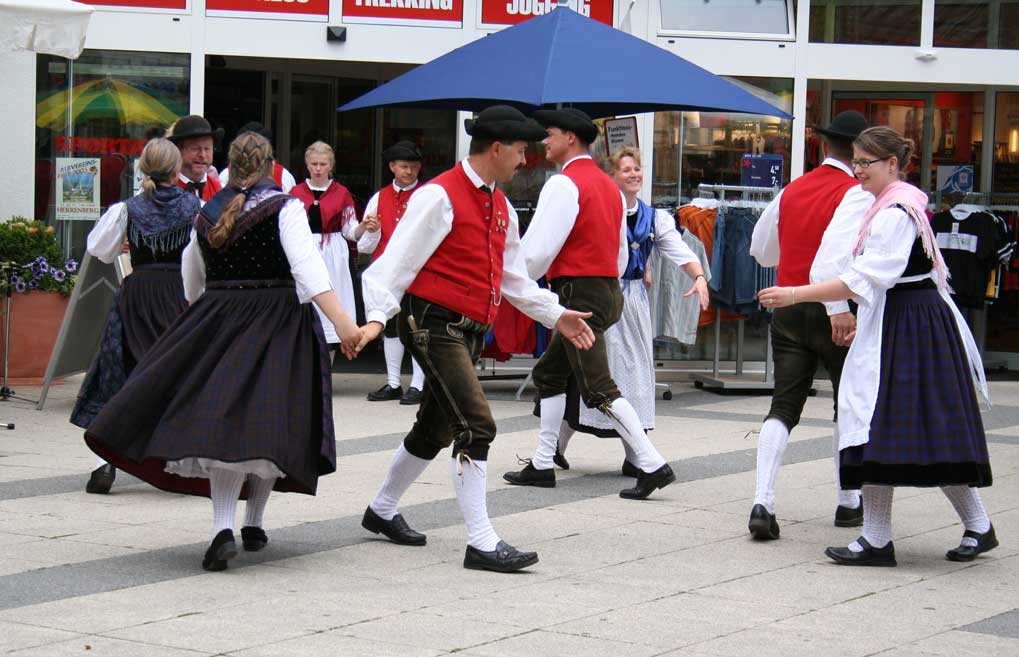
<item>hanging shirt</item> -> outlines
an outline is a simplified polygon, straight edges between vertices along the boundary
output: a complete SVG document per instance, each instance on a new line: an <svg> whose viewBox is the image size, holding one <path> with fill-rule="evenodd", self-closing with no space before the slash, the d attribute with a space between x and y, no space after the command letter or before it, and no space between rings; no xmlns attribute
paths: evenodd
<svg viewBox="0 0 1019 657"><path fill-rule="evenodd" d="M981 206L957 205L952 210L935 214L932 220L932 228L936 235L938 244L950 274L950 284L955 302L962 307L983 308L989 280L993 269L999 263L1002 253L1008 250L1007 240L1002 240L997 218Z"/></svg>

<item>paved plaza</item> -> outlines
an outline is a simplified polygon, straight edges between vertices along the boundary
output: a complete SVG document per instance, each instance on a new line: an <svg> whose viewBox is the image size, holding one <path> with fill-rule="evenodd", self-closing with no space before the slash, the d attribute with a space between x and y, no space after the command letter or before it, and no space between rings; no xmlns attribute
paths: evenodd
<svg viewBox="0 0 1019 657"><path fill-rule="evenodd" d="M205 573L199 564L210 537L210 501L163 493L121 474L110 496L86 495L82 489L95 460L68 419L81 376L52 389L44 412L22 402L0 402L0 421L16 421L17 430L0 432L0 653L28 657L200 657L432 656L495 657L641 657L657 655L704 657L1019 656L1019 382L992 382L993 409L984 414L995 484L982 492L1002 546L966 565L945 560L945 550L957 545L963 531L949 503L937 489L898 489L892 514L898 568L837 567L822 554L826 546L847 544L859 530L835 528L830 387L820 383L792 437L779 478L777 501L782 540L755 544L745 529L753 495L756 437L769 397L719 396L679 382L670 401L659 400L655 442L677 473L678 482L641 502L621 500L617 492L633 482L618 475L623 453L619 442L576 435L567 454L572 466L554 489L511 488L500 477L533 451L538 424L529 401L515 401L515 382L485 383L500 430L489 460L489 506L496 530L512 545L538 551L541 561L527 572L508 575L462 569L466 535L451 487L449 460L441 455L403 500L402 511L412 526L429 534L426 548L393 545L359 527L362 512L381 482L390 457L414 419L415 407L363 401L366 393L381 384L381 375L334 374L338 471L320 481L318 497L273 494L265 516L270 543L261 553L241 553L224 573ZM34 397L39 389L17 388L19 393Z"/></svg>

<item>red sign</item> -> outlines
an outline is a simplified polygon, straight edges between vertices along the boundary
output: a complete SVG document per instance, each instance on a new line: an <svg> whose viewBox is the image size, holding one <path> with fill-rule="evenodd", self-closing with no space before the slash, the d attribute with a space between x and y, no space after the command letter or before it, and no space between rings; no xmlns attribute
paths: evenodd
<svg viewBox="0 0 1019 657"><path fill-rule="evenodd" d="M89 0L87 4L92 5L128 8L164 9L183 10L187 9L187 0Z"/></svg>
<svg viewBox="0 0 1019 657"><path fill-rule="evenodd" d="M147 143L145 139L93 137L68 137L64 135L58 135L55 139L55 150L59 152L86 153L94 155L99 154L103 155L118 154L129 156L139 156Z"/></svg>
<svg viewBox="0 0 1019 657"><path fill-rule="evenodd" d="M350 23L400 24L451 27L462 27L463 0L343 0L342 4L343 22Z"/></svg>
<svg viewBox="0 0 1019 657"><path fill-rule="evenodd" d="M272 17L283 18L306 19L327 21L329 13L329 0L206 0L206 13L211 16L222 15L230 16L247 15L254 13L268 14Z"/></svg>
<svg viewBox="0 0 1019 657"><path fill-rule="evenodd" d="M482 24L505 25L513 25L533 17L546 14L555 9L557 5L556 0L482 0L482 15L481 20ZM592 18L610 26L613 26L613 0L569 0L570 8L585 16Z"/></svg>

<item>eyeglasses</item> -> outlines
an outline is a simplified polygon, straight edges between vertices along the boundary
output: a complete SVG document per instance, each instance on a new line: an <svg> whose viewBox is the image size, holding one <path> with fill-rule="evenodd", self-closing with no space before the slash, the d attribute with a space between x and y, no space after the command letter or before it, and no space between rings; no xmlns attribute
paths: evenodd
<svg viewBox="0 0 1019 657"><path fill-rule="evenodd" d="M864 170L869 168L872 164L889 159L890 156L888 157L879 158L871 160L866 160L854 159L849 162L853 168L859 168Z"/></svg>

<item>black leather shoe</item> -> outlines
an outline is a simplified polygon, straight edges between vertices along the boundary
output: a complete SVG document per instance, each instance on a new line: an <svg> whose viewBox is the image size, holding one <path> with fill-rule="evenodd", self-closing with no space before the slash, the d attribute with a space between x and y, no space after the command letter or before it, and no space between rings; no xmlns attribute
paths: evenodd
<svg viewBox="0 0 1019 657"><path fill-rule="evenodd" d="M501 539L494 550L489 552L479 550L469 545L467 546L464 561L464 569L486 570L505 573L513 572L530 566L538 562L538 556L536 552L522 552L511 546Z"/></svg>
<svg viewBox="0 0 1019 657"><path fill-rule="evenodd" d="M621 469L621 474L626 477L637 478L640 476L640 471L637 467L627 460L624 459Z"/></svg>
<svg viewBox="0 0 1019 657"><path fill-rule="evenodd" d="M422 391L415 387L409 387L405 393L401 396L399 404L404 405L417 405L421 403L423 395Z"/></svg>
<svg viewBox="0 0 1019 657"><path fill-rule="evenodd" d="M555 487L556 483L554 468L543 470L535 469L529 461L521 471L506 472L503 476L504 480L514 485L531 486L549 488Z"/></svg>
<svg viewBox="0 0 1019 657"><path fill-rule="evenodd" d="M658 469L651 473L647 473L638 470L638 474L636 484L634 487L621 490L619 496L626 499L645 499L656 489L663 488L671 483L675 482L676 478L670 466L666 463Z"/></svg>
<svg viewBox="0 0 1019 657"><path fill-rule="evenodd" d="M237 556L237 548L232 530L228 529L223 529L215 537L207 550L203 559L202 568L208 571L221 571L226 569L228 565L228 561Z"/></svg>
<svg viewBox="0 0 1019 657"><path fill-rule="evenodd" d="M398 387L391 387L388 384L375 391L368 393L367 398L370 401L388 401L400 399L402 395L402 388Z"/></svg>
<svg viewBox="0 0 1019 657"><path fill-rule="evenodd" d="M839 505L837 507L834 519L834 525L837 527L857 527L863 525L863 503L861 498L860 504L854 508Z"/></svg>
<svg viewBox="0 0 1019 657"><path fill-rule="evenodd" d="M86 485L86 492L92 494L108 494L116 478L116 468L108 463L92 471L89 480Z"/></svg>
<svg viewBox="0 0 1019 657"><path fill-rule="evenodd" d="M553 463L560 468L564 470L570 470L570 465L568 461L557 446L556 451L553 458Z"/></svg>
<svg viewBox="0 0 1019 657"><path fill-rule="evenodd" d="M999 545L994 529L992 525L988 531L982 534L974 531L966 530L963 535L963 538L971 538L977 541L977 546L969 546L961 544L957 547L948 551L946 554L948 560L959 562L968 562L974 560L977 555L991 550Z"/></svg>
<svg viewBox="0 0 1019 657"><path fill-rule="evenodd" d="M861 536L856 540L864 549L860 552L855 552L846 547L827 547L824 553L839 565L885 567L893 567L897 565L894 552L894 547L891 541L885 546L881 548L874 548Z"/></svg>
<svg viewBox="0 0 1019 657"><path fill-rule="evenodd" d="M775 515L768 512L766 508L761 504L755 504L752 508L748 524L749 531L754 539L759 540L775 540L779 538L780 534L780 529Z"/></svg>
<svg viewBox="0 0 1019 657"><path fill-rule="evenodd" d="M241 528L242 540L242 544L245 551L258 551L266 547L268 540L267 535L261 527L246 526Z"/></svg>
<svg viewBox="0 0 1019 657"><path fill-rule="evenodd" d="M416 546L425 546L427 538L426 536L410 528L408 524L400 514L396 514L391 520L385 520L373 511L370 506L365 511L362 521L362 527L376 534L383 534L393 542L401 545Z"/></svg>

